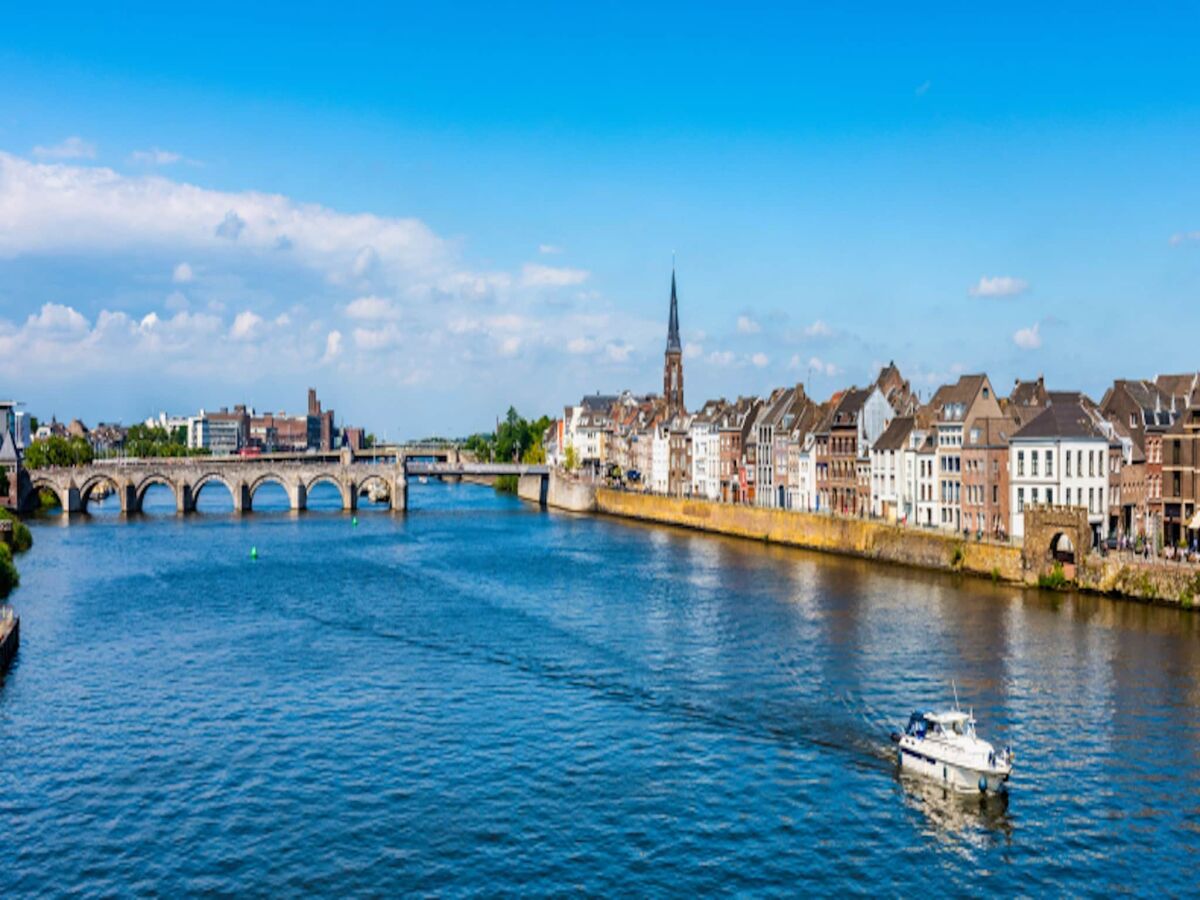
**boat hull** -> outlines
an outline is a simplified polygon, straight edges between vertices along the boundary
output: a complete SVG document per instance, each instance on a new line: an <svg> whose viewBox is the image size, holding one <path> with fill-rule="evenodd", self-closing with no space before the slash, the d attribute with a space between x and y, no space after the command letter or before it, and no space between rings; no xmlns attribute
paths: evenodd
<svg viewBox="0 0 1200 900"><path fill-rule="evenodd" d="M978 768L935 758L919 749L903 746L899 750L899 764L902 771L922 776L956 791L971 793L998 793L1007 791L1007 783L1011 770Z"/></svg>

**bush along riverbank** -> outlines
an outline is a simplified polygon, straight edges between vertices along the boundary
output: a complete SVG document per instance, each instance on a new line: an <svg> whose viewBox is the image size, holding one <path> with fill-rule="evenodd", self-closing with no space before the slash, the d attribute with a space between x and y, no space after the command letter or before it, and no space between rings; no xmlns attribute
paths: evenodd
<svg viewBox="0 0 1200 900"><path fill-rule="evenodd" d="M6 597L19 585L19 575L13 558L15 553L25 552L32 547L32 535L28 527L14 515L6 510L0 508L0 600Z"/></svg>

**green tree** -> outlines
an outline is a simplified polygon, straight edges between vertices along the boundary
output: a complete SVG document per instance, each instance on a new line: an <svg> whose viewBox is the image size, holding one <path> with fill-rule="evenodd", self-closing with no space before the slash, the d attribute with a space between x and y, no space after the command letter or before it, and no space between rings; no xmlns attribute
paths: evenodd
<svg viewBox="0 0 1200 900"><path fill-rule="evenodd" d="M574 471L578 466L578 455L573 445L568 445L565 452L564 461L564 466L567 471Z"/></svg>

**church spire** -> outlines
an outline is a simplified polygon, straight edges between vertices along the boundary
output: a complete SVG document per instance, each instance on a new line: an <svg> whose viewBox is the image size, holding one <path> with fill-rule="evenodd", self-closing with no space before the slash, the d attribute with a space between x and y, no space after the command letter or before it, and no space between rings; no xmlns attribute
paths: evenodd
<svg viewBox="0 0 1200 900"><path fill-rule="evenodd" d="M667 352L682 352L679 330L675 271L673 265L672 273L669 320L667 343Z"/></svg>
<svg viewBox="0 0 1200 900"><path fill-rule="evenodd" d="M664 358L664 387L663 394L670 416L685 412L683 389L683 358L678 319L678 306L674 265L672 271L670 309L667 342Z"/></svg>

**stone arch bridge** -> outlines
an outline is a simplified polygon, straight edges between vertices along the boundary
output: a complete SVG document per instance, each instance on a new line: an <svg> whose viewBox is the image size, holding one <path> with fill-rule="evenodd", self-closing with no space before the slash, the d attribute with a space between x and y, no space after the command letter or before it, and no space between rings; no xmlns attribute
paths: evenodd
<svg viewBox="0 0 1200 900"><path fill-rule="evenodd" d="M85 513L98 488L105 486L115 494L125 515L140 513L147 490L154 485L163 485L173 493L178 514L194 513L200 492L214 485L223 486L231 495L235 513L251 512L257 490L268 483L283 487L292 510L305 510L311 489L322 483L332 484L340 494L343 510L356 510L359 496L378 483L385 488L391 510L406 510L408 478L415 475L457 480L465 475L484 477L503 475L549 475L547 466L464 462L456 449L446 452L400 452L359 456L350 454L298 455L271 454L260 457L197 457L104 461L85 466L38 469L22 473L21 506L31 509L40 490L54 491L65 514Z"/></svg>

